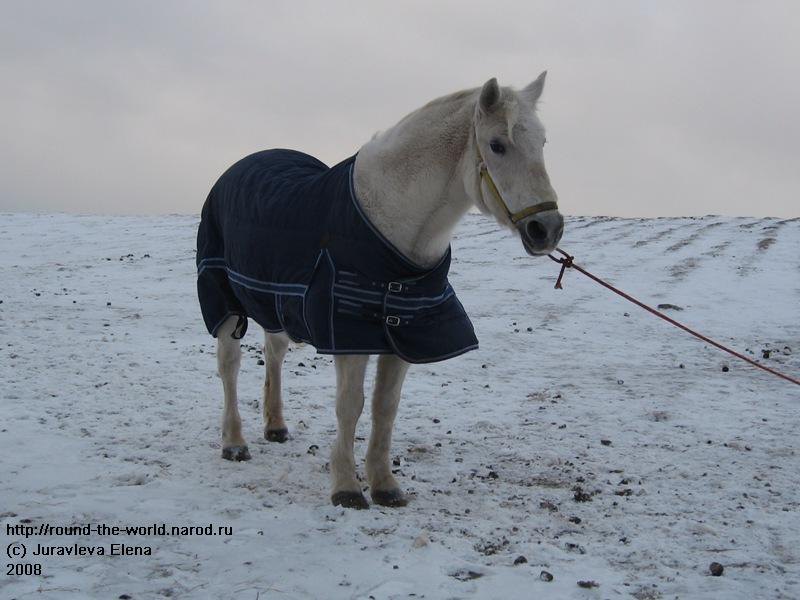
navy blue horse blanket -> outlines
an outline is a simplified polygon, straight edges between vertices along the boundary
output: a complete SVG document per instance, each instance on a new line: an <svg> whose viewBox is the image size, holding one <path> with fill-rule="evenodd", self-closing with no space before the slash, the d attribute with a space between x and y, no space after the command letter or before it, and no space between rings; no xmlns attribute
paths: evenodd
<svg viewBox="0 0 800 600"><path fill-rule="evenodd" d="M206 327L213 337L229 315L240 316L234 337L243 337L250 317L269 332L285 331L294 341L312 344L320 354L374 354L393 353L412 363L442 361L478 347L471 321L449 283L450 249L435 267L424 269L403 256L370 222L356 199L353 184L354 156L330 168L316 158L297 151L276 149L255 153L234 164L217 180L204 204L197 242L198 295Z"/></svg>

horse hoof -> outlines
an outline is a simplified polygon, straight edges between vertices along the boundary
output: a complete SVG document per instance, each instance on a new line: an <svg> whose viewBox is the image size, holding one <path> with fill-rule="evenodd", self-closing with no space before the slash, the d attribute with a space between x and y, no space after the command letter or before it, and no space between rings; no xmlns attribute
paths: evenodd
<svg viewBox="0 0 800 600"><path fill-rule="evenodd" d="M227 460L236 461L246 461L251 459L251 456L247 446L236 446L226 447L222 449L222 458Z"/></svg>
<svg viewBox="0 0 800 600"><path fill-rule="evenodd" d="M341 506L345 508L364 509L368 509L369 505L361 492L352 492L344 491L335 493L331 496L331 500L334 506Z"/></svg>
<svg viewBox="0 0 800 600"><path fill-rule="evenodd" d="M266 428L265 433L265 437L267 441L274 442L283 443L288 440L288 429L284 427L285 428L271 430Z"/></svg>
<svg viewBox="0 0 800 600"><path fill-rule="evenodd" d="M373 491L371 495L373 502L379 505L390 507L404 507L409 503L407 498L400 489L394 489L385 491L379 490Z"/></svg>

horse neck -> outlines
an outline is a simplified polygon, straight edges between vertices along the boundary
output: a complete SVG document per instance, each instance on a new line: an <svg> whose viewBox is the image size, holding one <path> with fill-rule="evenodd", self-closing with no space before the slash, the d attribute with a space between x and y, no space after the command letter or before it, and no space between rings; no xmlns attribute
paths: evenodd
<svg viewBox="0 0 800 600"><path fill-rule="evenodd" d="M440 260L448 248L455 226L471 206L471 201L465 187L469 169L475 170L473 154L470 149L474 140L473 119L477 90L469 90L436 100L407 116L392 128L379 134L361 148L355 164L354 181L356 195L370 221L406 257L423 266L431 266Z"/></svg>

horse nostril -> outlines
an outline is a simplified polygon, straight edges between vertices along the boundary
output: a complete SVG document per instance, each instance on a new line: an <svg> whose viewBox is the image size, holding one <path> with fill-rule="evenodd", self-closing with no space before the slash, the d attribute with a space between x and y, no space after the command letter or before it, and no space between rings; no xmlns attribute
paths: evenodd
<svg viewBox="0 0 800 600"><path fill-rule="evenodd" d="M527 237L534 242L541 242L547 239L548 235L548 232L544 225L535 220L531 220L525 225Z"/></svg>

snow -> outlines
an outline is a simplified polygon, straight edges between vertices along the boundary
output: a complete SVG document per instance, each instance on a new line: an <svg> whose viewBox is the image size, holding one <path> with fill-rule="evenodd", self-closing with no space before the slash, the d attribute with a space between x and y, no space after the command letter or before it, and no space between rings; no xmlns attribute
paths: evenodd
<svg viewBox="0 0 800 600"><path fill-rule="evenodd" d="M44 575L0 577L0 597L5 598L325 598L579 598L800 598L800 543L798 445L800 392L791 384L730 358L616 297L576 272L568 270L562 291L553 290L558 265L525 256L519 241L479 215L468 215L453 243L452 282L474 322L482 348L452 361L412 367L404 391L392 448L400 480L413 499L407 508L349 511L329 505L327 457L335 432L332 360L304 346L292 349L284 370L286 414L292 438L284 445L264 441L259 406L263 373L259 328L250 325L239 386L244 430L254 459L244 464L220 459L221 385L215 373L214 344L203 328L195 295L194 216L120 217L5 214L0 222L0 374L3 416L0 432L2 542L51 545L151 545L153 556L41 557ZM670 315L795 377L800 374L800 220L707 217L643 219L569 218L562 246L584 266L646 302L678 305ZM5 530L27 518L32 523L233 527L233 536L46 536L25 538ZM370 416L368 406L358 428L357 459L362 470ZM711 561L726 567L721 578L708 574ZM592 500L575 501L577 485ZM538 578L542 569L554 574L552 583ZM591 580L600 587L583 589L576 582Z"/></svg>

